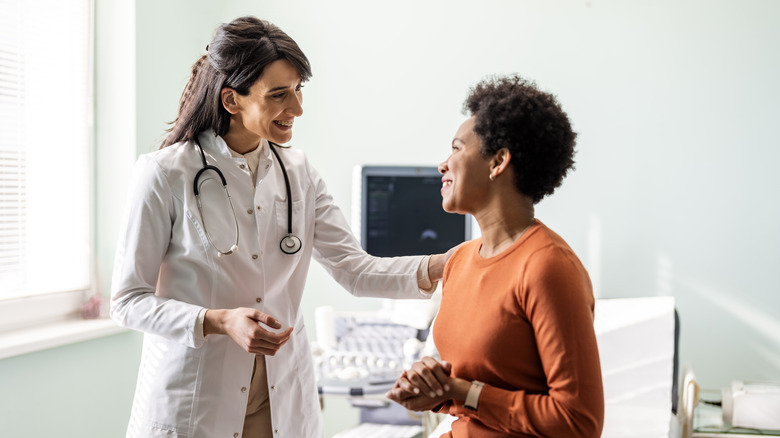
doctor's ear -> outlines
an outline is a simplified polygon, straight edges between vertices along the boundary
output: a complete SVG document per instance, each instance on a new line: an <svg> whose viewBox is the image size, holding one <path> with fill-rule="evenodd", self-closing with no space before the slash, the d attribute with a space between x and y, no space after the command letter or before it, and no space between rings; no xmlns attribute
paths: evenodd
<svg viewBox="0 0 780 438"><path fill-rule="evenodd" d="M236 91L231 88L226 87L222 89L220 95L222 104L225 109L231 114L236 114L238 111L238 104L236 100Z"/></svg>

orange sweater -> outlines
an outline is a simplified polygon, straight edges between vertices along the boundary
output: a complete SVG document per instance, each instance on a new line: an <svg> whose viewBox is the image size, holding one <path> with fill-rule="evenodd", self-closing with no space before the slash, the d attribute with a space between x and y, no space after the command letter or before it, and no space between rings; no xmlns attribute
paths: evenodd
<svg viewBox="0 0 780 438"><path fill-rule="evenodd" d="M479 254L482 239L476 239L463 245L452 257L445 268L441 308L435 322L434 339L442 359L453 363L452 376L485 382L476 412L466 408L460 403L446 403L442 411L460 417L452 425L451 437L599 437L603 424L603 392L599 358L593 323L594 299L588 274L575 254L562 238L537 220L511 247L495 257L483 259Z"/></svg>

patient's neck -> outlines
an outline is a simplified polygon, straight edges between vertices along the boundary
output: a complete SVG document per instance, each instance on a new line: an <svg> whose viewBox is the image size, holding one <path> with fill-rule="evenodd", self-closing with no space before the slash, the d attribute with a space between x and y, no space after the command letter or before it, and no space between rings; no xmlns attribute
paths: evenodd
<svg viewBox="0 0 780 438"><path fill-rule="evenodd" d="M492 257L499 254L508 248L522 236L529 227L535 223L533 202L527 196L521 195L518 199L494 204L489 210L475 216L480 226L482 239L482 246L480 250L480 255L485 258Z"/></svg>

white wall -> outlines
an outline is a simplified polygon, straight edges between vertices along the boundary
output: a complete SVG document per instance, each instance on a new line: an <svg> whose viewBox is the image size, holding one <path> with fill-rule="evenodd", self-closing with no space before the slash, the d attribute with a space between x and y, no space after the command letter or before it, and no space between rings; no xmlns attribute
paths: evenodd
<svg viewBox="0 0 780 438"><path fill-rule="evenodd" d="M558 96L579 134L577 167L556 194L539 204L536 216L563 235L588 266L599 297L674 295L682 320L681 360L692 365L704 387L720 388L733 379L780 379L780 248L780 176L774 172L780 153L775 126L780 115L780 3L772 0L688 1L558 1L524 0L363 2L342 0L285 2L234 0L229 2L137 0L137 137L139 153L154 149L167 122L174 119L179 96L193 62L202 54L217 24L248 13L275 22L296 40L312 61L314 76L304 89L306 114L297 122L292 145L305 150L347 215L350 211L351 169L357 164L436 164L447 156L451 137L464 116L460 111L468 88L488 74L519 72ZM366 308L377 303L350 298L316 265L312 270L303 305L311 328L314 307L327 302L339 308Z"/></svg>

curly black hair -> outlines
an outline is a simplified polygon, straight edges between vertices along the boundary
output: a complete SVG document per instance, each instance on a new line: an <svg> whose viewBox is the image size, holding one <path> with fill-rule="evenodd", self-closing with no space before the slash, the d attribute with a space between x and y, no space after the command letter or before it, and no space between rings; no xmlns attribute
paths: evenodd
<svg viewBox="0 0 780 438"><path fill-rule="evenodd" d="M535 83L516 75L494 76L483 80L471 89L463 107L464 112L475 116L475 133L482 142L482 156L491 157L504 147L511 153L511 164L515 172L515 184L520 192L532 198L534 205L558 188L570 169L574 168L575 136L567 116L553 95L539 90Z"/></svg>

